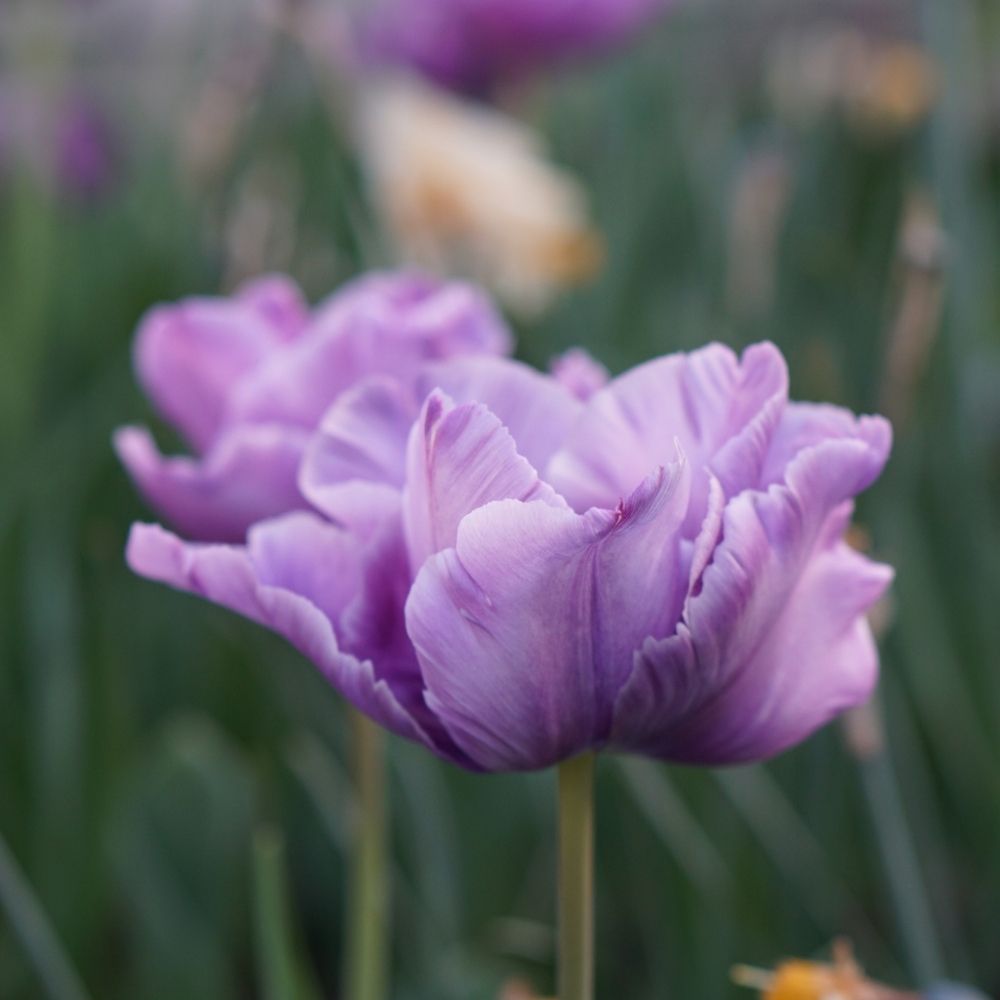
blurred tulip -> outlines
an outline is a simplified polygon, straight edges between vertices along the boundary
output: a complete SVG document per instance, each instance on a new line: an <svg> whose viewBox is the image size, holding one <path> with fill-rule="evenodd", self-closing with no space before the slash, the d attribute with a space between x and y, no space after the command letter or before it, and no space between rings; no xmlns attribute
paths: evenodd
<svg viewBox="0 0 1000 1000"><path fill-rule="evenodd" d="M154 309L143 320L136 338L135 361L140 380L164 417L177 426L199 457L162 457L147 429L135 427L122 428L114 435L117 452L144 495L173 524L192 537L217 541L241 541L248 527L259 519L307 506L296 480L307 439L328 406L369 376L415 377L425 363L465 354L506 352L511 337L492 307L474 289L454 283L445 285L415 274L371 275L343 288L310 314L298 288L285 278L271 277L247 284L231 299L200 298Z"/></svg>
<svg viewBox="0 0 1000 1000"><path fill-rule="evenodd" d="M667 6L663 0L461 0L378 0L362 20L362 35L374 61L415 70L440 85L467 92L485 93L504 81L518 78L568 57L594 52L615 45L651 20Z"/></svg>
<svg viewBox="0 0 1000 1000"><path fill-rule="evenodd" d="M18 168L28 170L34 179L49 180L57 192L73 200L90 201L103 195L112 187L120 172L118 149L111 121L97 102L81 93L52 95L45 89L22 82L12 83L8 80L5 92L0 93L0 178L11 175Z"/></svg>
<svg viewBox="0 0 1000 1000"><path fill-rule="evenodd" d="M57 122L56 153L56 172L61 190L80 198L91 198L99 195L108 189L117 175L115 147L111 123L95 104L78 97L72 100L62 109Z"/></svg>

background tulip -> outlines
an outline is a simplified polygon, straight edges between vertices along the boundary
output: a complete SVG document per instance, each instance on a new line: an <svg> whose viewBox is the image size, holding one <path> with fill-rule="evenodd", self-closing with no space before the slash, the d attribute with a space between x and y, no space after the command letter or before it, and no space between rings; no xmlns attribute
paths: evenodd
<svg viewBox="0 0 1000 1000"><path fill-rule="evenodd" d="M383 0L369 16L366 33L374 57L415 69L443 85L466 91L485 91L500 80L509 79L558 60L612 46L654 16L664 5L663 0L557 0L539 4L528 0Z"/></svg>
<svg viewBox="0 0 1000 1000"><path fill-rule="evenodd" d="M405 379L415 376L424 363L477 352L502 353L510 348L510 336L494 309L468 285L439 282L413 274L369 276L345 287L311 313L297 288L283 277L262 278L243 287L230 299L193 299L150 311L136 337L135 362L139 379L163 417L177 427L198 457L162 458L149 431L132 426L118 431L114 440L119 456L150 503L189 537L225 541L241 540L252 523L305 505L295 479L308 436L330 403L364 377L378 373Z"/></svg>

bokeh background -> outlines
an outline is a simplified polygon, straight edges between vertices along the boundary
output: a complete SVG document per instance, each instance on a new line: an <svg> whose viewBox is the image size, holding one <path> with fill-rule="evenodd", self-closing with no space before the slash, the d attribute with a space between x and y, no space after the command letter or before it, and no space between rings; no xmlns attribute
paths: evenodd
<svg viewBox="0 0 1000 1000"><path fill-rule="evenodd" d="M631 998L735 998L730 965L822 953L835 935L849 934L870 973L903 986L951 976L1000 993L1000 7L989 0L676 0L666 17L612 53L544 74L504 95L505 108L545 136L552 159L582 182L605 249L602 269L544 311L515 317L521 357L539 364L580 342L616 371L650 356L719 339L737 347L770 337L787 353L795 395L889 414L898 439L888 473L860 503L858 541L899 569L891 602L879 610L884 666L878 706L764 766L709 772L606 757L599 764L598 893L599 995ZM302 997L337 996L351 799L343 707L304 660L247 622L129 575L121 556L129 522L149 515L110 451L114 426L152 418L131 374L130 341L140 314L156 301L227 290L256 271L289 270L316 300L360 270L389 263L351 135L350 106L361 87L325 4L194 0L2 0L0 33L0 996L163 1000L267 997L267 971L286 952L301 970ZM397 740L390 757L393 822L393 998L491 999L512 976L552 990L554 834L553 775L470 777Z"/></svg>

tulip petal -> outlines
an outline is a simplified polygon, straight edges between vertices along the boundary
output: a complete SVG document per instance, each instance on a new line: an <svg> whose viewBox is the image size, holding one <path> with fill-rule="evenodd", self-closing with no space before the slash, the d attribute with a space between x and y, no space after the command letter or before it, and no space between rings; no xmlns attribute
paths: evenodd
<svg viewBox="0 0 1000 1000"><path fill-rule="evenodd" d="M363 482L372 503L379 506L403 487L407 442L420 410L420 401L439 387L458 404L481 403L489 409L516 440L519 434L526 447L517 449L532 466L532 456L545 462L578 416L582 406L565 388L522 364L498 358L461 358L426 366L413 381L385 376L371 376L343 394L324 415L320 429L308 447L299 482L305 495L320 511L345 524L344 487L351 483L349 498L352 503Z"/></svg>
<svg viewBox="0 0 1000 1000"><path fill-rule="evenodd" d="M309 305L298 286L284 275L274 274L264 276L247 282L238 289L235 298L248 305L269 322L285 342L293 340L302 332L309 320Z"/></svg>
<svg viewBox="0 0 1000 1000"><path fill-rule="evenodd" d="M701 528L692 545L688 584L688 595L700 592L702 574L709 563L721 536L723 515L725 506L725 496L721 485L714 476L710 476L708 497L705 517Z"/></svg>
<svg viewBox="0 0 1000 1000"><path fill-rule="evenodd" d="M511 334L490 298L472 284L456 280L446 281L415 271L370 273L346 285L331 296L316 312L319 327L335 327L363 312L378 317L381 322L397 325L400 340L412 339L421 343L421 355L428 360L443 359L467 354L508 355L513 347Z"/></svg>
<svg viewBox="0 0 1000 1000"><path fill-rule="evenodd" d="M565 508L565 502L540 480L536 471L518 454L513 438L495 415L482 404L468 403L456 407L440 390L435 390L428 398L410 436L406 464L407 474L403 502L403 514L411 566L415 573L429 556L455 545L459 524L466 515L494 500L511 499L525 501L540 500L550 505Z"/></svg>
<svg viewBox="0 0 1000 1000"><path fill-rule="evenodd" d="M247 547L186 543L158 526L134 524L127 547L127 562L136 573L218 603L286 637L304 655L317 665L334 687L356 707L396 733L434 747L434 741L398 697L390 678L383 676L371 658L362 659L340 647L335 622L344 620L362 582L365 556L347 533L306 513L292 513L256 528Z"/></svg>
<svg viewBox="0 0 1000 1000"><path fill-rule="evenodd" d="M231 542L241 541L253 523L306 505L295 483L308 436L296 428L266 425L236 427L223 434L203 458L163 457L147 429L132 427L118 429L113 442L119 457L145 498L164 518L190 538Z"/></svg>
<svg viewBox="0 0 1000 1000"><path fill-rule="evenodd" d="M828 404L790 403L784 410L771 441L759 484L762 488L782 480L789 465L801 451L828 440L857 439L867 441L875 448L888 452L892 430L883 418L868 416L857 417L849 410Z"/></svg>
<svg viewBox="0 0 1000 1000"><path fill-rule="evenodd" d="M663 640L649 639L636 654L635 667L616 704L612 743L618 748L692 763L735 763L770 756L800 740L842 710L867 698L877 676L877 652L863 614L887 588L892 571L853 552L841 542L853 496L872 483L887 459L890 432L884 421L872 420L867 439L830 440L802 452L788 468L785 481L764 492L746 491L725 507L720 544L702 575L701 588L688 602L676 634Z"/></svg>
<svg viewBox="0 0 1000 1000"><path fill-rule="evenodd" d="M616 379L592 396L564 447L543 470L544 477L579 511L609 504L632 490L652 469L670 459L676 438L695 471L692 504L685 528L689 537L698 531L706 509L709 471L716 475L728 496L757 484L772 430L781 414L787 395L787 372L783 358L773 345L764 343L748 348L740 360L725 346L714 344L688 355L675 354L645 364Z"/></svg>
<svg viewBox="0 0 1000 1000"><path fill-rule="evenodd" d="M609 373L605 366L597 361L586 351L580 348L573 348L553 359L550 365L550 370L553 377L579 399L586 401L609 382Z"/></svg>
<svg viewBox="0 0 1000 1000"><path fill-rule="evenodd" d="M541 502L499 501L478 509L461 520L456 546L427 560L411 591L406 610L407 626L423 671L428 703L460 747L479 765L488 770L540 768L607 739L614 699L631 666L632 652L646 635L662 635L672 630L684 592L676 584L677 530L687 508L689 477L684 461L668 470L659 470L615 510L592 510L582 515Z"/></svg>
<svg viewBox="0 0 1000 1000"><path fill-rule="evenodd" d="M419 410L415 395L403 382L383 376L376 376L365 380L342 395L325 414L319 429L306 448L299 479L303 495L323 513L342 524L355 524L359 516L364 520L393 504L397 507L404 480L407 440Z"/></svg>
<svg viewBox="0 0 1000 1000"><path fill-rule="evenodd" d="M583 411L583 405L565 386L522 363L506 359L476 356L456 359L443 364L429 366L417 381L418 397L423 398L434 388L440 388L457 403L480 402L497 416L513 437L519 453L536 469L543 470L553 453L560 447ZM620 496L628 495L634 487L634 482L627 490L616 495L609 505L614 506ZM672 450L663 461L673 460ZM654 464L645 473L652 471Z"/></svg>
<svg viewBox="0 0 1000 1000"><path fill-rule="evenodd" d="M275 279L268 279L268 286L250 285L236 299L192 298L175 305L155 307L144 318L136 335L135 364L140 381L162 416L178 428L198 452L208 449L223 423L227 398L238 383L282 348L287 336L286 319L274 321ZM281 294L290 295L288 287Z"/></svg>
<svg viewBox="0 0 1000 1000"><path fill-rule="evenodd" d="M482 294L461 283L444 283L406 273L370 276L345 287L319 308L306 336L239 386L231 399L228 414L233 421L279 421L314 426L334 399L365 377L378 374L409 380L421 365L454 356L484 351L502 353L510 348L510 336L496 312Z"/></svg>

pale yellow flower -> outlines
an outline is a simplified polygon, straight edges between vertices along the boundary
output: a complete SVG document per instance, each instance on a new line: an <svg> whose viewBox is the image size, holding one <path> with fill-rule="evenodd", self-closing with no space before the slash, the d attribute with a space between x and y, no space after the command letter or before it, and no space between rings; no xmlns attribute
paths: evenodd
<svg viewBox="0 0 1000 1000"><path fill-rule="evenodd" d="M591 277L601 261L601 242L589 224L585 194L576 180L547 160L541 136L493 108L466 102L414 80L385 80L371 87L363 100L361 123L362 147L372 199L400 261L446 274L466 276L491 288L514 310L530 313L543 308L561 288Z"/></svg>

